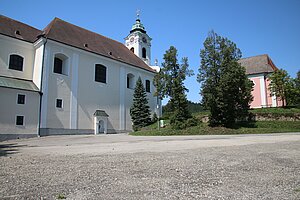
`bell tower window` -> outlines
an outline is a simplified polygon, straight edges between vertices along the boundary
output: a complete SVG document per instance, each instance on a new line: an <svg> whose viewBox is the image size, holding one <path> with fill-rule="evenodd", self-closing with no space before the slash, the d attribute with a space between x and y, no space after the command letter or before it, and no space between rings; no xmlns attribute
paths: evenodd
<svg viewBox="0 0 300 200"><path fill-rule="evenodd" d="M142 58L146 58L146 48L142 48Z"/></svg>
<svg viewBox="0 0 300 200"><path fill-rule="evenodd" d="M129 50L132 51L134 54L134 47L133 47Z"/></svg>

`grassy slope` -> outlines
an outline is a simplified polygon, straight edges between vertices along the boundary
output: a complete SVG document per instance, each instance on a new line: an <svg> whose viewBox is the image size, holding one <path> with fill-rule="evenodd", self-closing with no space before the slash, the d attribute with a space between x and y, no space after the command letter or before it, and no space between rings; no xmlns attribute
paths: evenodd
<svg viewBox="0 0 300 200"><path fill-rule="evenodd" d="M263 113L276 114L274 113L281 114L289 114L300 113L300 108L259 108L257 109L253 109L249 111L255 114L256 113Z"/></svg>
<svg viewBox="0 0 300 200"><path fill-rule="evenodd" d="M191 127L184 130L175 130L171 129L168 125L168 120L164 120L167 125L165 128L157 129L157 124L153 124L147 127L146 126L143 130L136 132L130 134L135 135L147 135L151 136L160 135L217 135L222 134L226 135L231 134L258 134L269 133L290 132L300 132L300 121L259 121L247 126L241 126L233 129L221 127L217 127L213 128L208 126L207 123L202 123L195 127ZM261 109L255 109L250 112L257 113L263 113L267 114L269 113L277 115L284 114L282 115L287 115L291 114L300 113L300 109L296 108L265 108ZM195 114L196 118L201 116L209 114L207 113L201 113Z"/></svg>
<svg viewBox="0 0 300 200"><path fill-rule="evenodd" d="M131 135L146 135L150 136L161 135L213 135L244 134L259 134L268 133L291 132L300 132L300 121L278 121L274 122L266 121L262 121L260 122L255 122L253 127L241 127L233 129L221 127L213 127L215 128L209 127L205 122L197 126L188 128L184 130L173 130L168 126L159 130L152 128L147 127L147 128L137 132L131 133Z"/></svg>

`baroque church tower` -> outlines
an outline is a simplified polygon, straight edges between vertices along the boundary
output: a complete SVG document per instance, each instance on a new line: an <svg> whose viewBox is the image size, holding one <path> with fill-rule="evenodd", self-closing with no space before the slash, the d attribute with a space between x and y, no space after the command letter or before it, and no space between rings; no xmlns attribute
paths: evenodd
<svg viewBox="0 0 300 200"><path fill-rule="evenodd" d="M151 64L151 41L152 39L148 36L144 27L139 17L139 13L137 13L137 18L135 24L133 25L129 35L125 38L125 46L129 49L140 58L147 64L150 66Z"/></svg>

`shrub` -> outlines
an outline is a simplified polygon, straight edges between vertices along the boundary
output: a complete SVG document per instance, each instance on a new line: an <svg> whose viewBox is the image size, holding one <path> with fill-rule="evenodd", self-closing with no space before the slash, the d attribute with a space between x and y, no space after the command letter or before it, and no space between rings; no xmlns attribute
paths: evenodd
<svg viewBox="0 0 300 200"><path fill-rule="evenodd" d="M170 119L175 121L172 124L172 128L178 130L180 130L185 129L189 127L196 126L200 123L200 121L193 117L191 118L190 118L182 122L181 121L177 121L173 119Z"/></svg>

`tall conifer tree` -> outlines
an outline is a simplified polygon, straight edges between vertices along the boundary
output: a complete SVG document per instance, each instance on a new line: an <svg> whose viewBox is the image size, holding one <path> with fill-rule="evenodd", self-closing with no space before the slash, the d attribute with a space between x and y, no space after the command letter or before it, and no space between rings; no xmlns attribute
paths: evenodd
<svg viewBox="0 0 300 200"><path fill-rule="evenodd" d="M185 92L189 90L184 86L184 80L187 78L185 77L193 75L193 71L188 69L189 65L188 64L188 60L185 56L182 60L181 64L178 63L177 54L177 50L175 47L171 46L164 55L164 61L162 64L161 72L157 74L154 81L156 87L161 97L169 97L170 99L168 104L170 105L170 109L173 113L173 116L171 118L171 124L182 123L189 118L191 118L191 115L188 110L188 103Z"/></svg>
<svg viewBox="0 0 300 200"><path fill-rule="evenodd" d="M140 77L139 77L136 83L135 89L134 92L133 104L130 109L130 113L133 124L133 128L135 131L149 124L151 120L150 116L150 109L148 105L147 95L144 87Z"/></svg>

